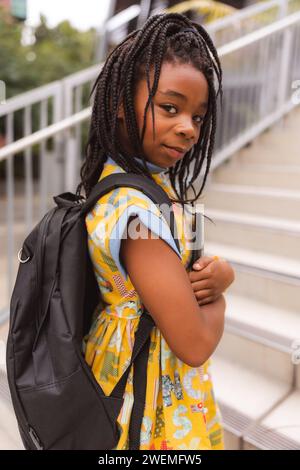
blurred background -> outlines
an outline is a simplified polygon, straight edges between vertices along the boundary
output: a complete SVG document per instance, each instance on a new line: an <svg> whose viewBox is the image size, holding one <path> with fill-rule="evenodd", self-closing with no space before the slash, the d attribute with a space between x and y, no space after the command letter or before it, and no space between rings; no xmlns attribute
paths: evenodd
<svg viewBox="0 0 300 470"><path fill-rule="evenodd" d="M300 219L300 0L228 1L193 0L184 2L155 0L88 0L82 1L60 0L59 7L51 0L0 0L0 417L0 449L22 449L7 384L5 365L5 345L8 328L9 303L18 267L18 253L27 234L53 204L53 196L64 191L76 191L90 115L89 91L109 51L131 31L143 25L147 18L156 13L170 11L182 13L206 28L217 47L224 73L224 110L218 110L218 128L210 177L200 202L204 203L206 213L216 224L205 223L205 254L222 256L233 265L237 278L226 293L227 311L225 334L212 360L212 373L224 423L227 449L300 449Z"/></svg>

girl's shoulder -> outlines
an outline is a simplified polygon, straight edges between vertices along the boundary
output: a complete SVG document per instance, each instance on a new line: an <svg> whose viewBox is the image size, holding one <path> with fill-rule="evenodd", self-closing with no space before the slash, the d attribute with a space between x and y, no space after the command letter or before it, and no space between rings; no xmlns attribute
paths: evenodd
<svg viewBox="0 0 300 470"><path fill-rule="evenodd" d="M128 187L120 187L113 189L101 197L86 217L86 225L89 236L90 246L95 245L104 253L114 260L119 272L126 278L125 268L121 264L118 257L120 249L121 241L126 233L126 228L128 223L132 217L136 218L156 236L164 239L179 256L181 256L174 241L168 224L161 212L154 202L140 190ZM108 160L104 167L100 180L108 175L124 171L124 170Z"/></svg>
<svg viewBox="0 0 300 470"><path fill-rule="evenodd" d="M125 187L119 187L111 190L99 198L97 202L91 210L86 216L86 225L89 233L94 232L95 228L99 227L99 223L103 228L103 230L109 237L116 225L125 224L131 216L136 215L147 225L146 220L151 219L151 226L156 226L158 230L163 222L161 212L154 202L146 195L142 191L135 188ZM126 172L109 157L105 164L99 181L112 174Z"/></svg>
<svg viewBox="0 0 300 470"><path fill-rule="evenodd" d="M149 210L159 216L160 212L156 206L150 198L141 190L135 188L125 187L118 187L120 188L115 188L108 192L99 199L94 209L98 210L100 205L109 205L115 210L119 209L119 210L123 209L123 211L126 207L135 205L143 209ZM125 170L121 167L109 156L106 161L101 175L99 181L110 175L120 173L125 173Z"/></svg>

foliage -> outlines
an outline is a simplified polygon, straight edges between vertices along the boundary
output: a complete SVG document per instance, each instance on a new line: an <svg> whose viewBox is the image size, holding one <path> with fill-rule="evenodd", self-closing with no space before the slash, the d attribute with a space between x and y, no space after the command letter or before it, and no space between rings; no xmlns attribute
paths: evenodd
<svg viewBox="0 0 300 470"><path fill-rule="evenodd" d="M33 32L35 40L33 44L23 45L23 24L9 17L4 11L0 9L0 42L1 46L0 63L0 79L6 83L6 94L7 98L55 80L63 78L67 75L90 66L93 62L96 34L95 28L83 32L76 30L68 21L64 21L53 28L48 27L45 16L40 16L40 24Z"/></svg>
<svg viewBox="0 0 300 470"><path fill-rule="evenodd" d="M165 11L169 12L180 13L188 15L193 15L195 21L203 23L208 23L214 21L227 15L231 14L236 11L236 9L223 3L217 1L209 0L190 0L179 3Z"/></svg>

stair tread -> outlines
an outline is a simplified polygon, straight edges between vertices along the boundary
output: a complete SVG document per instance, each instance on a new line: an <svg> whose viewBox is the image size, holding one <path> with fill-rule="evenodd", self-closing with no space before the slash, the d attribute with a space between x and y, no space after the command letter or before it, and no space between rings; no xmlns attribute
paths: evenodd
<svg viewBox="0 0 300 470"><path fill-rule="evenodd" d="M226 300L226 324L240 326L245 331L262 334L267 338L271 335L281 341L287 348L291 348L292 343L295 338L295 331L300 331L300 317L299 312L287 310L282 308L278 308L246 297L226 292L225 296Z"/></svg>
<svg viewBox="0 0 300 470"><path fill-rule="evenodd" d="M290 386L289 384L274 377L270 377L253 370L247 368L243 365L225 359L214 353L211 364L212 374L214 385L214 391L217 399L220 403L220 406L225 405L231 408L237 412L253 420L257 420L264 415L272 408L289 392Z"/></svg>
<svg viewBox="0 0 300 470"><path fill-rule="evenodd" d="M247 194L257 196L263 196L272 197L280 199L284 198L291 199L300 199L300 191L279 188L261 187L254 186L250 185L238 185L234 184L218 183L214 182L208 186L206 194L214 191L230 193L239 194Z"/></svg>
<svg viewBox="0 0 300 470"><path fill-rule="evenodd" d="M261 424L275 431L279 432L288 438L300 443L300 390L295 390L265 418Z"/></svg>
<svg viewBox="0 0 300 470"><path fill-rule="evenodd" d="M19 449L24 449L21 438L19 434L17 423L13 410L7 403L5 399L0 396L0 414L1 418L0 427L0 450Z"/></svg>
<svg viewBox="0 0 300 470"><path fill-rule="evenodd" d="M205 214L212 218L220 219L218 220L251 225L260 226L265 228L269 228L300 233L300 222L288 219L284 219L282 218L249 214L241 212L236 212L223 210L213 209L209 208L205 210Z"/></svg>
<svg viewBox="0 0 300 470"><path fill-rule="evenodd" d="M293 173L291 174L300 173L300 161L297 165L289 163L288 164L270 163L262 163L252 162L254 163L249 162L245 163L246 162L239 162L233 161L235 162L230 162L227 166L219 167L219 169L228 171L232 171L232 169L246 169L250 170L250 171L254 169L260 172L280 173L284 172L285 173Z"/></svg>
<svg viewBox="0 0 300 470"><path fill-rule="evenodd" d="M243 265L268 271L287 276L295 277L300 279L300 261L294 260L281 256L274 255L229 245L220 244L209 242L205 242L205 255L218 255L225 258L230 262L234 262Z"/></svg>

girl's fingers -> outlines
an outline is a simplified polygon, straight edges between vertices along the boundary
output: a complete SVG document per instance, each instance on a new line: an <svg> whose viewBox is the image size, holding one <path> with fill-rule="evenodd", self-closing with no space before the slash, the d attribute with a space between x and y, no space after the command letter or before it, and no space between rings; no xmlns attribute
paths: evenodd
<svg viewBox="0 0 300 470"><path fill-rule="evenodd" d="M207 289L203 290L200 291L196 292L195 291L195 296L197 300L197 301L201 301L209 297L212 297L213 293L211 289Z"/></svg>
<svg viewBox="0 0 300 470"><path fill-rule="evenodd" d="M209 291L213 287L211 282L209 281L211 280L200 280L202 281L192 282L191 284L194 292L201 291L205 289L209 289Z"/></svg>
<svg viewBox="0 0 300 470"><path fill-rule="evenodd" d="M202 300L198 301L198 304L199 306L207 304L212 302L216 299L212 296L210 297L208 297Z"/></svg>
<svg viewBox="0 0 300 470"><path fill-rule="evenodd" d="M203 281L204 280L209 279L212 275L212 271L209 265L207 267L200 271L193 271L189 272L189 277L191 282Z"/></svg>
<svg viewBox="0 0 300 470"><path fill-rule="evenodd" d="M220 260L219 256L215 255L216 256L204 256L198 259L193 265L193 269L197 271L199 271L209 265L211 262Z"/></svg>
<svg viewBox="0 0 300 470"><path fill-rule="evenodd" d="M213 257L204 256L200 258L193 264L193 269L197 271L199 271L204 268L213 261Z"/></svg>

